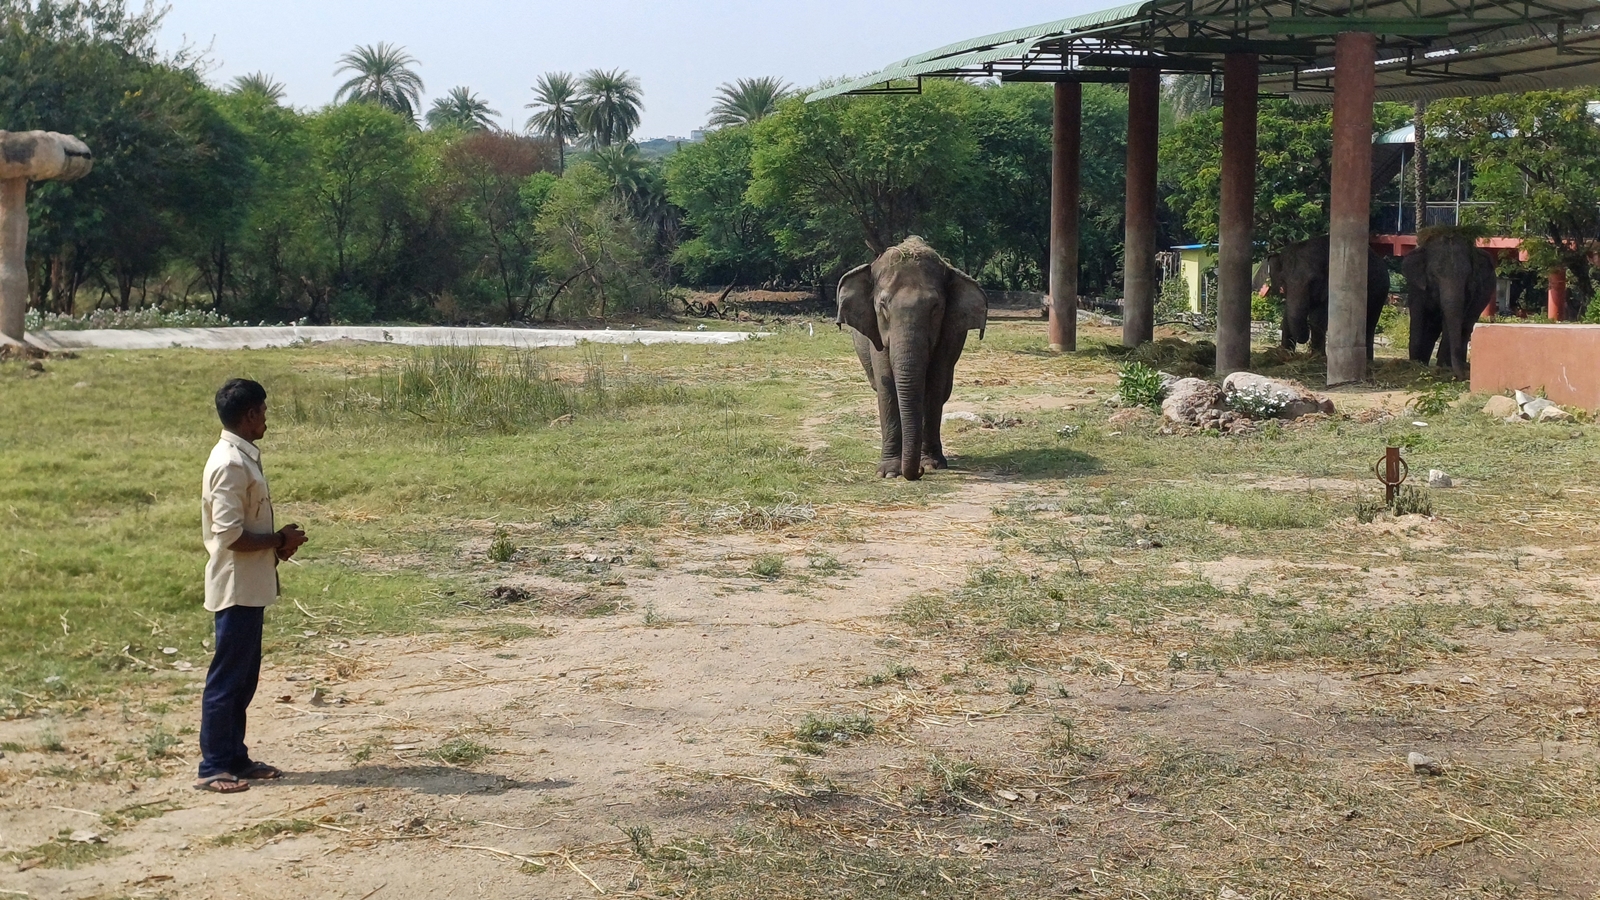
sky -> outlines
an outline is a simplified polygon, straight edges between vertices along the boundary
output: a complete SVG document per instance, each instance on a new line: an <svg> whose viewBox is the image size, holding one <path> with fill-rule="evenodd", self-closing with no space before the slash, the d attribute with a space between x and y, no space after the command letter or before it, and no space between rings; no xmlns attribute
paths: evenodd
<svg viewBox="0 0 1600 900"><path fill-rule="evenodd" d="M642 80L645 106L637 138L684 136L703 125L718 86L742 77L776 75L800 87L828 78L866 74L910 55L970 37L1068 17L1112 5L1116 0L794 0L676 0L448 0L171 0L161 39L169 50L185 45L208 52L210 81L222 85L239 75L262 70L287 86L287 102L303 108L329 103L343 79L334 75L338 57L359 45L386 41L404 46L415 58L427 91L423 108L454 86L467 85L499 112L502 126L520 128L526 120L532 85L540 72L624 68Z"/></svg>

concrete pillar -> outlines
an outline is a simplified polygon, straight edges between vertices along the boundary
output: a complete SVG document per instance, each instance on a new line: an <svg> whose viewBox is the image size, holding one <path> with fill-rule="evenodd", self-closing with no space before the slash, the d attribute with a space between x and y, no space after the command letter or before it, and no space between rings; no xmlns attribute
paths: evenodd
<svg viewBox="0 0 1600 900"><path fill-rule="evenodd" d="M1225 57L1217 300L1216 373L1222 376L1250 368L1251 290L1253 253L1253 223L1257 158L1258 56L1252 53L1230 53Z"/></svg>
<svg viewBox="0 0 1600 900"><path fill-rule="evenodd" d="M1363 380L1367 374L1365 337L1367 265L1368 261L1376 39L1375 34L1349 32L1336 35L1333 116L1333 158L1330 208L1329 313L1326 345L1327 382L1330 386Z"/></svg>
<svg viewBox="0 0 1600 900"><path fill-rule="evenodd" d="M1561 321L1565 318L1567 303L1567 272L1565 267L1561 266L1550 270L1548 274L1547 289L1547 318L1553 322Z"/></svg>
<svg viewBox="0 0 1600 900"><path fill-rule="evenodd" d="M1049 342L1052 352L1077 350L1077 308L1078 304L1081 117L1081 84L1074 82L1057 82L1054 87L1052 176L1051 187L1049 284L1050 298Z"/></svg>
<svg viewBox="0 0 1600 900"><path fill-rule="evenodd" d="M25 177L0 179L0 344L6 340L23 341L28 295L28 281L26 271L26 243L28 231L28 217L25 203L28 181Z"/></svg>
<svg viewBox="0 0 1600 900"><path fill-rule="evenodd" d="M1128 91L1128 123L1123 290L1124 296L1123 344L1131 347L1153 340L1155 290L1157 152L1159 108L1159 71L1151 66L1130 69Z"/></svg>

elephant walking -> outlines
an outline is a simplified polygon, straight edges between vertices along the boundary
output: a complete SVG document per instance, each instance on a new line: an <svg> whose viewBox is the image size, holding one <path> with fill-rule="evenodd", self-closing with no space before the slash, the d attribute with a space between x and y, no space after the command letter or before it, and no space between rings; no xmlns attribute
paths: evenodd
<svg viewBox="0 0 1600 900"><path fill-rule="evenodd" d="M1449 366L1457 379L1467 377L1467 350L1473 328L1484 308L1493 300L1496 282L1493 258L1477 246L1471 236L1455 230L1443 230L1421 235L1417 248L1403 258L1402 269L1407 284L1410 319L1410 359L1427 364L1437 342L1439 366Z"/></svg>
<svg viewBox="0 0 1600 900"><path fill-rule="evenodd" d="M1284 296L1282 347L1293 351L1300 344L1308 344L1314 353L1325 353L1329 305L1330 238L1327 234L1288 245L1269 255L1258 269L1255 278L1256 291L1266 284L1271 293ZM1369 248L1367 272L1367 306L1366 347L1368 361L1373 360L1375 337L1379 315L1388 298L1389 275L1383 259Z"/></svg>
<svg viewBox="0 0 1600 900"><path fill-rule="evenodd" d="M882 444L878 476L919 480L925 468L947 468L940 437L943 408L953 389L953 373L969 330L986 328L987 302L984 292L972 278L949 266L923 239L913 236L882 254L872 263L845 273L838 287L838 325L852 327L855 350L877 395Z"/></svg>

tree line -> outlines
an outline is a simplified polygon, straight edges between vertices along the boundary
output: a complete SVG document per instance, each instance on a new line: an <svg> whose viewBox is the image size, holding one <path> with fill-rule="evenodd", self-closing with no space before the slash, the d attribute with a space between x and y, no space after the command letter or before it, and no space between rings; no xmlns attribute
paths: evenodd
<svg viewBox="0 0 1600 900"><path fill-rule="evenodd" d="M63 315L100 307L205 307L239 320L508 322L660 311L676 286L805 286L822 292L846 270L916 232L992 290L1043 290L1047 281L1051 92L1046 85L930 82L919 96L806 102L779 78L746 78L718 89L705 136L662 159L646 155L633 139L645 101L641 83L624 69L545 73L532 80L526 123L516 133L497 126L498 113L468 87L454 87L424 109L419 63L403 48L383 43L354 49L336 62L343 81L331 103L311 110L288 106L283 86L261 72L212 87L197 56L158 51L159 13L118 0L0 0L0 123L79 134L96 151L96 170L81 182L33 187L28 275L34 307ZM1470 156L1483 225L1545 242L1549 263L1574 266L1579 292L1588 295L1588 251L1600 241L1590 170L1600 162L1600 142L1584 91L1436 102L1428 120L1441 152ZM1325 231L1332 128L1327 109L1269 101L1261 106L1257 238L1276 245ZM1083 86L1082 292L1119 294L1127 93L1115 85ZM1163 110L1161 218L1163 243L1215 239L1221 111L1180 78L1168 83ZM1411 116L1410 107L1379 105L1379 127L1394 127Z"/></svg>

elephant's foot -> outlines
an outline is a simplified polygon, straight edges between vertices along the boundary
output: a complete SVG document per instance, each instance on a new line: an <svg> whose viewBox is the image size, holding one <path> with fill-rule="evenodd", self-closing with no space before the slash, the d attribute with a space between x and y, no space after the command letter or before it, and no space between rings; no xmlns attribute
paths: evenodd
<svg viewBox="0 0 1600 900"><path fill-rule="evenodd" d="M924 469L931 470L941 470L950 468L947 458L940 452L924 453L922 460L922 465Z"/></svg>
<svg viewBox="0 0 1600 900"><path fill-rule="evenodd" d="M902 472L901 460L898 457L893 459L885 459L880 462L877 469L877 473L880 478L897 478L901 476Z"/></svg>

